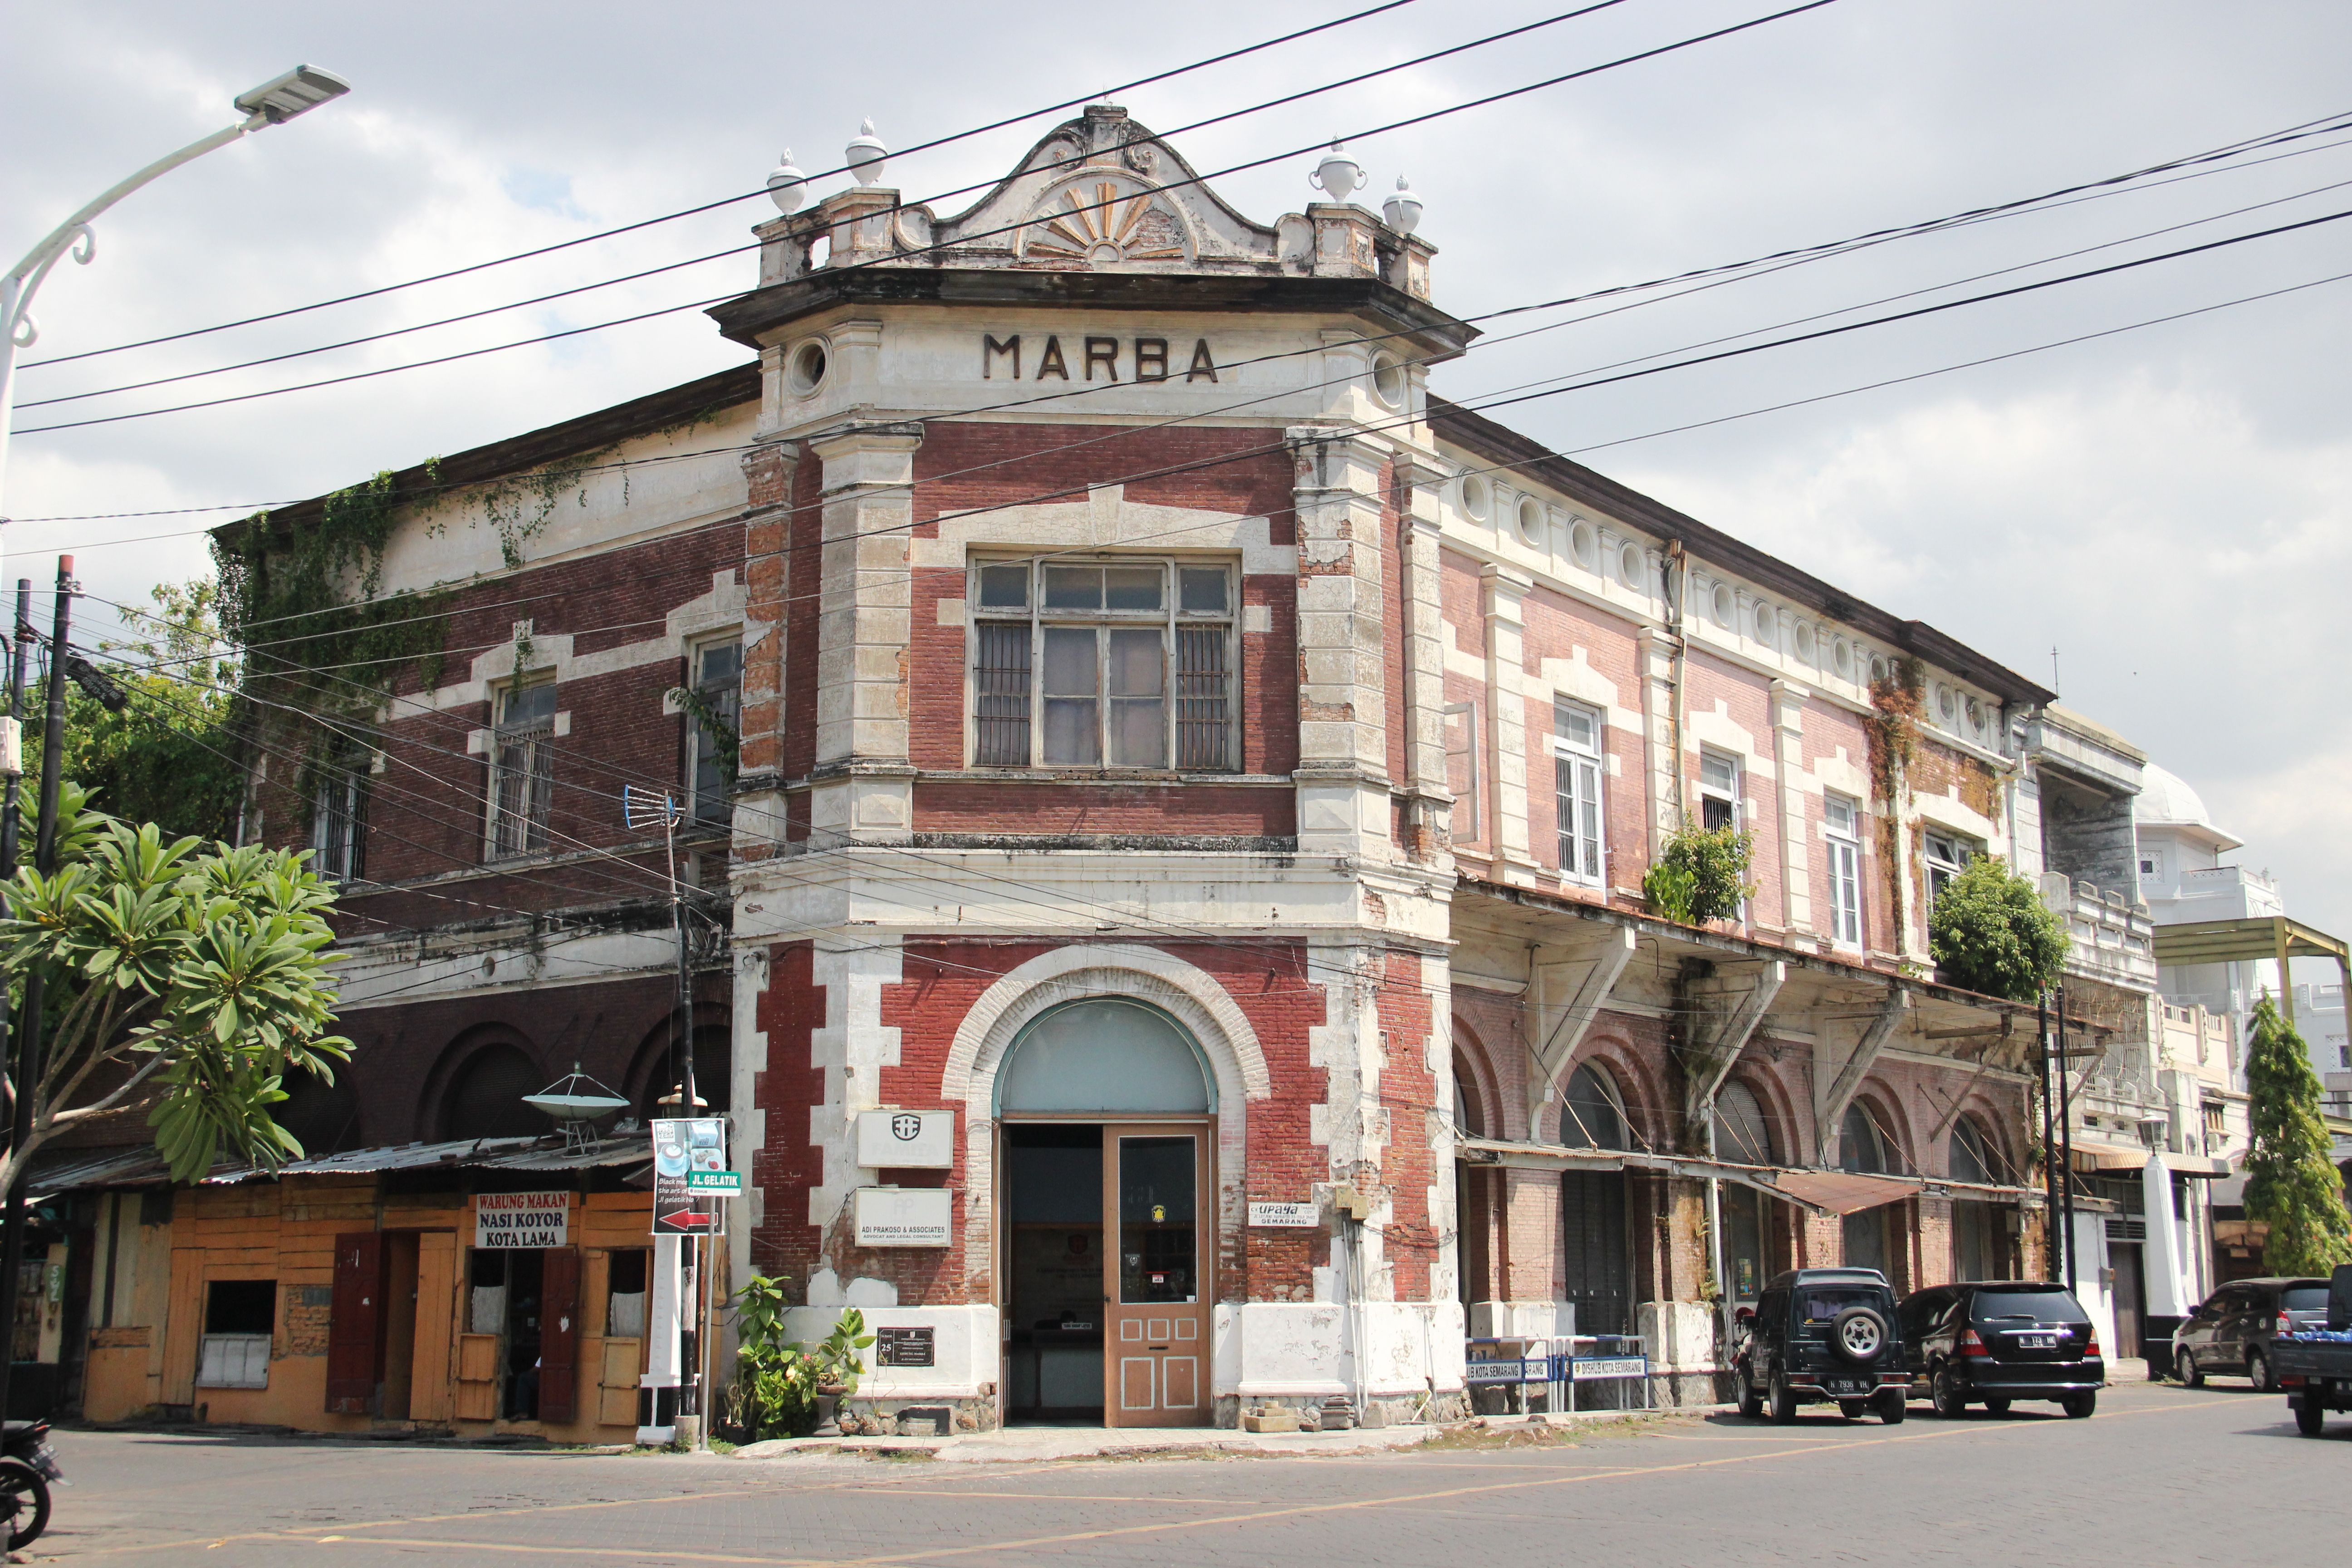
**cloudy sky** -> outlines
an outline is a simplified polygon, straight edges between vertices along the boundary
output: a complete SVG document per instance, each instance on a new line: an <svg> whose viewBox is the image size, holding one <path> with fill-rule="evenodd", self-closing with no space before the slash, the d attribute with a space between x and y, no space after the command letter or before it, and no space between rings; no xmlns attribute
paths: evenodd
<svg viewBox="0 0 2352 1568"><path fill-rule="evenodd" d="M2000 302L1504 411L1509 424L1888 607L1929 621L2047 685L2127 735L2192 783L2306 920L2352 932L2352 731L2343 693L2352 586L2352 280L1773 413L1752 412L2352 272L2352 219ZM1197 3L1152 12L939 4L624 5L606 4L79 4L15 7L0 77L0 240L12 255L124 172L226 121L227 98L300 60L348 76L350 98L181 170L102 220L96 265L64 268L43 292L36 361L283 309L500 256L756 189L783 147L809 172L832 168L864 116L897 148L1057 103L1370 5ZM2066 187L2351 110L2352 10L2341 5L2173 0L1841 0L1819 12L1352 145L1381 192L1402 172L1426 199L1439 301L1463 315L1774 252ZM120 600L206 569L197 517L41 520L294 498L565 417L739 361L697 310L677 310L631 326L337 387L16 438L7 476L7 574L47 579L56 550L74 547L92 591ZM1930 302L2352 208L2352 137L2301 141L2267 162L1861 252L1481 349L1437 375L1457 399L1911 293ZM463 324L195 381L35 407L26 405L343 341L728 249L770 208L751 201L551 257L272 323L24 373L16 430L345 374L700 300L750 285L742 254ZM1196 168L1217 170L1595 64L1780 9L1769 0L1629 0L1597 15L1178 138ZM1137 119L1162 131L1551 16L1570 4L1419 4L1121 97ZM1056 115L894 162L889 182L920 198L1001 174ZM1220 193L1263 220L1310 200L1303 155L1218 180Z"/></svg>

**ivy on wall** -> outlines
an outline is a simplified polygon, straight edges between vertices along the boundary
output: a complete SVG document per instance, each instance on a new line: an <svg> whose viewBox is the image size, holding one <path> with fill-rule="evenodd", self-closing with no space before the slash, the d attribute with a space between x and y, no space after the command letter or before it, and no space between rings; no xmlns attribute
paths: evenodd
<svg viewBox="0 0 2352 1568"><path fill-rule="evenodd" d="M1885 807L1879 819L1880 863L1886 880L1888 908L1899 920L1906 906L1904 879L1906 858L1900 853L1905 831L1904 810L1908 799L1908 773L1916 753L1925 706L1925 672L1917 658L1906 656L1894 661L1886 676L1870 682L1872 713L1866 723L1868 758L1874 788Z"/></svg>

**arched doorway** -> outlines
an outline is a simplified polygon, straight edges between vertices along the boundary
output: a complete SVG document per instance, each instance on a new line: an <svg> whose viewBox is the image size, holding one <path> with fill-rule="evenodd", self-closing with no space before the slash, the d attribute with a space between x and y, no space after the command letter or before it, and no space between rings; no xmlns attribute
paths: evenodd
<svg viewBox="0 0 2352 1568"><path fill-rule="evenodd" d="M1490 1221L1486 1173L1475 1168L1458 1154L1454 1162L1457 1298L1465 1307L1491 1298ZM1487 1136L1487 1125L1471 1063L1458 1049L1453 1055L1454 1123L1456 1139Z"/></svg>
<svg viewBox="0 0 2352 1568"><path fill-rule="evenodd" d="M1736 1183L1725 1183L1721 1189L1725 1279L1718 1283L1733 1303L1753 1303L1765 1281L1778 1271L1780 1226L1780 1202L1759 1189ZM1778 1165L1769 1127L1759 1099L1748 1086L1735 1080L1723 1085L1715 1103L1716 1155L1728 1163L1768 1167Z"/></svg>
<svg viewBox="0 0 2352 1568"><path fill-rule="evenodd" d="M1888 1228L1892 1205L1883 1205L1847 1215L1843 1220L1843 1262L1848 1267L1874 1268L1887 1273L1890 1253ZM1858 1099L1850 1105L1841 1124L1840 1167L1849 1173L1886 1174L1889 1161L1885 1142L1864 1103Z"/></svg>
<svg viewBox="0 0 2352 1568"><path fill-rule="evenodd" d="M1976 1198L1956 1198L1951 1205L1955 1279L1964 1281L1990 1280L2009 1276L2006 1240L2001 1234L1994 1205ZM1993 1184L1993 1161L1987 1135L1971 1118L1963 1117L1955 1123L1949 1140L1948 1171L1953 1181L1988 1185Z"/></svg>
<svg viewBox="0 0 2352 1568"><path fill-rule="evenodd" d="M1576 1308L1575 1325L1579 1333L1621 1334L1630 1331L1632 1285L1627 1225L1626 1179L1621 1171L1568 1170L1561 1176L1562 1249L1565 1299ZM1586 1062L1571 1074L1561 1114L1560 1142L1567 1147L1610 1151L1624 1151L1628 1142L1622 1102L1616 1087L1599 1066Z"/></svg>
<svg viewBox="0 0 2352 1568"><path fill-rule="evenodd" d="M1003 1386L1006 1419L1136 1426L1207 1425L1213 1413L1209 1388L1215 1090L1202 1052L1186 1030L1160 1008L1120 997L1066 1002L1033 1018L1009 1047L995 1079L994 1111L999 1129L1001 1292L1008 1326Z"/></svg>

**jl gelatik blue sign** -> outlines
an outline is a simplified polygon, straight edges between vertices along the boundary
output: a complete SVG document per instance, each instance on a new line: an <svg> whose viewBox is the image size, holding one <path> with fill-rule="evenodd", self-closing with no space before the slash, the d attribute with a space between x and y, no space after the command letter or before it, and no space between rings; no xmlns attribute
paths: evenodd
<svg viewBox="0 0 2352 1568"><path fill-rule="evenodd" d="M660 1119L652 1123L655 1161L655 1184L652 1229L656 1234L709 1235L718 1231L720 1200L716 1194L692 1191L688 1178L695 1173L723 1172L728 1169L724 1118Z"/></svg>

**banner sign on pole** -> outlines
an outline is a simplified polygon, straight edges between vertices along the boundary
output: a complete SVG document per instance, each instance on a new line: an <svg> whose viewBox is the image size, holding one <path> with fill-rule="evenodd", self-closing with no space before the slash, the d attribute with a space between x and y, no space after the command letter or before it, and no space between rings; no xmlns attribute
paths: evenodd
<svg viewBox="0 0 2352 1568"><path fill-rule="evenodd" d="M656 1119L652 1124L655 1162L655 1183L652 1229L656 1234L710 1235L719 1231L719 1205L711 1190L698 1190L693 1177L729 1173L724 1118Z"/></svg>
<svg viewBox="0 0 2352 1568"><path fill-rule="evenodd" d="M743 1186L743 1179L740 1173L733 1171L688 1171L686 1186L690 1194L731 1196L740 1195Z"/></svg>

